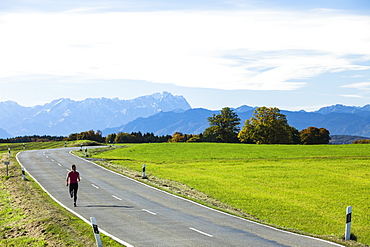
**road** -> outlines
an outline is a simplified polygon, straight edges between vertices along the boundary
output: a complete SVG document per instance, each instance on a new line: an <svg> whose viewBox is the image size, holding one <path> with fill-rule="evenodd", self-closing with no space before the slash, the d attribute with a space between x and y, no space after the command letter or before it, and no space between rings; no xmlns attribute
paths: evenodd
<svg viewBox="0 0 370 247"><path fill-rule="evenodd" d="M90 222L90 217L95 217L100 230L127 246L257 246L261 247L274 246L301 246L318 247L341 246L333 243L280 230L227 214L170 194L110 171L91 162L73 155L69 152L74 148L23 151L17 154L17 158L28 174L41 185L44 190L63 206L81 218L86 222ZM72 164L76 165L81 177L79 185L77 207L73 207L73 201L69 196L65 181L66 175Z"/></svg>

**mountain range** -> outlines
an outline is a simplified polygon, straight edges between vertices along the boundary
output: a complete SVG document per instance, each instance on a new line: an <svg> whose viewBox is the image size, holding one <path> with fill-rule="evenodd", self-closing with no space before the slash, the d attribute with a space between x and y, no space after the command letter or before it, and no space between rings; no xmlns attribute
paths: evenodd
<svg viewBox="0 0 370 247"><path fill-rule="evenodd" d="M11 136L38 135L46 135L67 136L72 133L77 133L89 130L100 130L125 124L139 117L147 117L161 112L174 111L183 111L191 108L187 101L181 96L175 96L167 92L163 92L128 100L121 100L117 98L112 99L104 98L90 98L80 101L76 101L66 98L55 100L42 106L26 107L19 105L13 101L0 102L0 138L7 138Z"/></svg>
<svg viewBox="0 0 370 247"><path fill-rule="evenodd" d="M366 106L361 108L339 105L329 106L313 112L299 111L291 111L281 110L281 113L285 115L288 121L288 124L300 130L307 128L311 126L328 129L332 135L345 135L370 136L370 106ZM162 112L149 117L136 119L126 124L116 128L108 128L103 131L104 134L123 132L152 132L158 135L171 134L177 131L189 134L198 134L204 131L209 125L206 118L220 112L200 108L198 109L192 109L182 112ZM247 119L250 119L256 107L244 106L233 109L241 120L241 127Z"/></svg>
<svg viewBox="0 0 370 247"><path fill-rule="evenodd" d="M89 130L101 130L105 136L111 133L126 132L140 132L144 133L151 132L157 135L171 135L175 132L180 132L188 134L200 134L209 126L207 118L220 112L201 108L192 108L183 96L176 96L167 92L163 92L127 100L100 98L90 98L80 101L76 101L66 98L56 100L41 106L27 107L21 106L13 101L0 102L0 138L5 138L28 135L46 135L67 136L72 133L77 133ZM299 111L280 110L288 119L288 124L300 130L307 128L311 126L328 129L332 135L370 136L370 104L362 107L338 105L324 107L316 111L308 112L303 110ZM241 120L241 127L245 121L251 117L256 107L244 105L234 109Z"/></svg>

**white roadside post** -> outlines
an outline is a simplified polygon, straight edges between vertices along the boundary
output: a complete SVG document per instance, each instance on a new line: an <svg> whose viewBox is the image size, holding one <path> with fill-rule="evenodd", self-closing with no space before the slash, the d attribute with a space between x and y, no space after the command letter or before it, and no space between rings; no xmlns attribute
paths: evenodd
<svg viewBox="0 0 370 247"><path fill-rule="evenodd" d="M96 241L96 243L98 247L102 247L103 246L101 240L99 233L98 227L97 224L95 217L90 217L90 218L92 225Z"/></svg>
<svg viewBox="0 0 370 247"><path fill-rule="evenodd" d="M11 152L9 147L8 150L8 159L11 155Z"/></svg>
<svg viewBox="0 0 370 247"><path fill-rule="evenodd" d="M345 240L350 240L351 228L352 209L352 206L348 206L346 210L346 225L345 236Z"/></svg>
<svg viewBox="0 0 370 247"><path fill-rule="evenodd" d="M144 179L148 178L146 176L146 164L143 164L142 167L142 178Z"/></svg>
<svg viewBox="0 0 370 247"><path fill-rule="evenodd" d="M6 176L8 176L8 165L11 163L9 161L5 161L4 163L6 166Z"/></svg>
<svg viewBox="0 0 370 247"><path fill-rule="evenodd" d="M22 168L22 174L23 180L27 180L25 170L23 166L22 166L21 170Z"/></svg>

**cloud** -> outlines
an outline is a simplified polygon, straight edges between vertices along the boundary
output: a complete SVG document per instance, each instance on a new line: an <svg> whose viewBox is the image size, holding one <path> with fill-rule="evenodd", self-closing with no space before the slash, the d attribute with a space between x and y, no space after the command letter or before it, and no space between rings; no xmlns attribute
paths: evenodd
<svg viewBox="0 0 370 247"><path fill-rule="evenodd" d="M366 97L359 95L340 95L347 98L360 98L361 99L366 98Z"/></svg>
<svg viewBox="0 0 370 247"><path fill-rule="evenodd" d="M0 31L3 37L0 41L0 78L9 78L22 75L43 75L73 77L84 79L121 79L142 80L188 87L212 88L229 90L242 89L265 90L293 90L304 86L306 79L317 76L323 73L370 69L360 63L370 59L370 33L363 30L370 30L370 17L350 15L339 12L322 11L302 12L265 11L257 10L229 11L181 11L89 13L77 11L58 13L3 13L0 18Z"/></svg>
<svg viewBox="0 0 370 247"><path fill-rule="evenodd" d="M370 90L370 82L357 82L359 83L355 83L341 86L344 88L352 88L360 90Z"/></svg>

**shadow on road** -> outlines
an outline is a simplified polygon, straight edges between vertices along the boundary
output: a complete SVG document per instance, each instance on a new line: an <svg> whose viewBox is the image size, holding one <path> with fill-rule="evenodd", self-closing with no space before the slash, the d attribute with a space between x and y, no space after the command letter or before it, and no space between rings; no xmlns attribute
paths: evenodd
<svg viewBox="0 0 370 247"><path fill-rule="evenodd" d="M87 205L85 206L78 206L81 207L98 207L113 208L134 208L131 206L127 206L111 205Z"/></svg>

